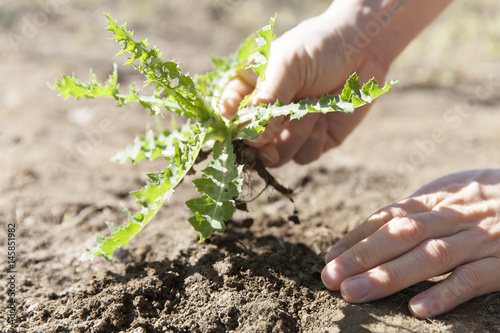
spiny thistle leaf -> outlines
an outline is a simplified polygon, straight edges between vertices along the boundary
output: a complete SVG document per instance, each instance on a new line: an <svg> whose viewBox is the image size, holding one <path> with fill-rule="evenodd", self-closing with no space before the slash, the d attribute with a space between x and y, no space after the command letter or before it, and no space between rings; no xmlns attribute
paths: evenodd
<svg viewBox="0 0 500 333"><path fill-rule="evenodd" d="M120 94L116 66L115 64L113 72L109 77L105 84L101 84L97 81L97 77L95 73L91 71L89 83L82 83L76 75L70 76L62 76L62 80L57 80L55 85L52 88L60 91L60 95L64 98L74 96L77 100L83 97L92 99L99 97L104 97L113 98L118 101L119 105L122 106L130 102L136 102L142 105L142 108L149 109L152 115L156 115L160 114L160 106L165 107L168 111L182 114L182 110L177 102L171 98L161 98L157 92L152 96L145 96L139 94L134 85L130 85L128 95Z"/></svg>
<svg viewBox="0 0 500 333"><path fill-rule="evenodd" d="M245 125L239 128L238 139L252 139L265 129L265 127L269 122L270 118L281 116L288 116L292 119L298 119L309 113L325 113L337 111L345 113L351 113L357 108L371 102L383 94L390 91L395 82L386 83L382 89L373 78L361 87L356 72L347 81L341 94L339 95L326 95L314 103L307 99L301 101L297 103L283 104L278 101L274 104L270 105L262 105L251 107L247 107L238 111L237 116L234 120L237 124Z"/></svg>
<svg viewBox="0 0 500 333"><path fill-rule="evenodd" d="M134 215L127 210L125 211L129 217L128 223L118 228L109 223L108 224L112 232L112 237L107 237L97 236L97 247L91 249L87 249L81 260L92 260L95 256L100 255L104 256L108 260L112 260L114 250L123 245L127 245L131 238L141 231L159 210L164 202L169 199L173 192L175 187L179 184L194 164L203 144L208 129L207 125L201 126L195 125L191 127L191 131L177 132L178 134L183 133L182 138L180 135L172 140L174 151L171 156L164 156L170 165L162 171L148 176L153 180L142 189L133 193L136 197L139 204L144 207Z"/></svg>
<svg viewBox="0 0 500 333"><path fill-rule="evenodd" d="M219 110L218 102L222 91L229 81L237 75L239 71L249 68L253 68L259 76L259 82L264 80L272 40L276 37L273 31L274 24L277 14L276 14L267 25L257 32L258 36L255 40L253 35L246 38L241 44L237 51L231 57L223 58L211 58L215 71L206 74L195 78L198 89L213 108ZM253 94L245 97L240 105L247 105Z"/></svg>
<svg viewBox="0 0 500 333"><path fill-rule="evenodd" d="M114 70L104 85L97 82L97 78L95 73L91 71L90 74L90 83L82 83L75 75L71 76L62 76L62 80L57 80L53 88L59 90L62 97L67 98L73 96L77 99L84 97L88 98L105 97L113 97L118 100L123 105L126 101L125 96L121 96L118 91L119 86L118 83L117 68L114 64Z"/></svg>
<svg viewBox="0 0 500 333"><path fill-rule="evenodd" d="M236 166L235 163L236 158L232 146L232 140L228 139L224 143L216 142L213 148L213 161L211 161L209 166L202 171L204 177L193 181L196 189L204 195L200 198L191 199L185 203L195 215L188 219L195 229L200 232L202 241L211 235L215 231L224 231L226 227L225 222L235 213L235 203L233 199L240 195L242 188L242 180L237 178L242 172L243 165Z"/></svg>
<svg viewBox="0 0 500 333"><path fill-rule="evenodd" d="M129 160L135 164L144 158L151 161L159 157L163 157L167 158L174 156L177 144L193 132L193 124L188 122L180 128L170 131L166 130L162 130L156 135L153 130L148 130L144 136L136 136L133 142L124 149L116 154L111 160L122 164Z"/></svg>
<svg viewBox="0 0 500 333"><path fill-rule="evenodd" d="M148 49L148 43L145 39L138 42L133 39L133 33L127 30L125 25L119 26L116 22L112 20L109 14L105 14L108 19L109 25L107 30L114 32L114 39L122 44L122 49L116 56L124 54L126 52L132 55L124 65L132 65L146 77L146 84L152 84L157 90L158 94L165 93L178 103L182 111L178 114L204 121L211 117L214 113L206 109L205 103L199 96L193 81L191 77L182 73L177 63L173 61L164 61L160 59L161 53L156 47Z"/></svg>
<svg viewBox="0 0 500 333"><path fill-rule="evenodd" d="M215 110L219 110L219 99L222 91L229 81L237 75L238 71L245 69L248 65L248 59L254 50L255 48L254 36L248 36L241 44L236 53L229 57L223 58L212 58L212 62L215 70L204 75L195 77L196 87L201 94L205 99Z"/></svg>
<svg viewBox="0 0 500 333"><path fill-rule="evenodd" d="M217 231L225 231L225 223L235 212L235 199L242 192L242 181L240 176L244 167L235 165L236 158L232 145L235 140L255 138L267 125L271 117L288 116L292 119L298 119L310 112L326 112L339 111L349 113L390 90L393 81L380 88L373 79L361 87L356 74L350 77L340 95L324 96L316 102L305 100L287 105L278 102L273 105L246 107L264 79L272 43L275 37L273 30L276 15L271 19L268 25L258 32L258 39L246 38L232 58L213 58L215 71L194 79L182 73L177 62L160 60L161 53L156 47L149 48L146 40L136 41L124 25L119 25L106 14L109 24L108 28L122 47L118 55L130 54L126 65L131 65L144 75L146 84L150 84L155 88L152 96L141 96L132 84L127 94L120 94L116 67L104 85L98 82L95 74L91 72L90 83L83 83L75 76L63 76L53 87L59 90L62 97L90 98L107 97L116 99L120 105L135 101L155 115L160 114L163 106L166 110L191 119L183 127L170 130L159 129L157 134L150 130L143 136L139 136L113 159L122 163L129 160L136 163L143 159L165 158L169 165L163 171L148 174L151 181L143 188L133 193L142 208L135 214L124 208L129 222L119 228L107 222L112 234L109 238L97 235L97 246L86 251L81 259L90 261L99 254L111 261L115 248L128 244L129 240L144 228L195 164L202 148L212 148L214 158L202 172L202 177L192 182L202 196L185 202L194 215L188 220L200 234L202 241ZM229 81L241 71L252 67L258 76L257 89L243 100L236 116L231 120L223 119L220 115L219 99L222 91Z"/></svg>
<svg viewBox="0 0 500 333"><path fill-rule="evenodd" d="M267 64L270 54L271 43L276 37L273 31L275 21L277 17L277 13L275 16L271 18L268 25L258 31L259 38L256 39L257 47L252 53L262 56L256 59L256 64L251 66L259 77L259 81L264 81L265 77L265 72L267 68Z"/></svg>
<svg viewBox="0 0 500 333"><path fill-rule="evenodd" d="M249 57L253 62L246 68L252 68L258 76L256 87L253 92L245 97L241 102L239 108L240 109L247 107L252 99L260 88L261 84L265 79L265 73L267 69L268 62L271 50L271 46L272 42L276 37L273 31L275 21L277 17L277 12L274 17L271 17L268 25L267 25L257 32L259 36L256 40L255 43L257 46L252 52Z"/></svg>
<svg viewBox="0 0 500 333"><path fill-rule="evenodd" d="M129 160L135 164L145 158L149 160L153 160L163 155L162 152L166 147L166 141L169 136L170 132L161 133L157 135L152 130L148 130L144 136L136 136L133 142L124 149L111 158L114 161L122 164Z"/></svg>

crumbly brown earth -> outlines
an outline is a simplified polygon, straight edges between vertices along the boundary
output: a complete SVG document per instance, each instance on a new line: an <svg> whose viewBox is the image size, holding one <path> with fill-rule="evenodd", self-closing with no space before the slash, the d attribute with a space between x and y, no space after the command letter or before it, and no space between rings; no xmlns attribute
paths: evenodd
<svg viewBox="0 0 500 333"><path fill-rule="evenodd" d="M0 255L0 332L16 332L7 325L8 286L7 225L15 224L17 332L448 332L500 332L500 294L480 296L435 319L421 321L411 316L406 305L411 298L437 281L425 281L381 300L359 305L345 303L338 292L327 292L319 279L325 253L341 236L379 208L408 195L430 180L455 171L500 165L499 66L491 62L498 54L497 8L495 1L458 1L399 58L388 78L401 80L393 92L380 100L357 130L340 147L307 166L289 165L270 171L276 179L295 190L294 202L269 189L248 205L249 212L237 212L224 234L217 234L202 244L186 219L190 216L183 202L194 193L189 181L184 182L157 217L125 248L117 252L113 264L98 258L92 263L78 261L85 247L94 246L95 233L108 233L104 221L125 221L120 205L135 207L129 192L143 186L146 172L161 169L161 161L133 166L112 164L108 158L156 121L136 106L116 107L114 101L63 101L46 86L62 74L74 72L85 79L91 66L103 81L111 69L118 46L110 40L102 12L107 12L164 51L164 58L175 58L190 73L202 73L210 69L208 55L223 56L234 50L242 38L261 27L276 10L280 15L277 25L278 34L305 18L319 13L328 6L328 1L129 1L112 2L51 0L38 2L6 1L0 5L0 28L2 33L0 75ZM142 79L134 71L120 67L122 86ZM261 191L263 184L249 173L247 199ZM435 132L445 135L435 141Z"/></svg>

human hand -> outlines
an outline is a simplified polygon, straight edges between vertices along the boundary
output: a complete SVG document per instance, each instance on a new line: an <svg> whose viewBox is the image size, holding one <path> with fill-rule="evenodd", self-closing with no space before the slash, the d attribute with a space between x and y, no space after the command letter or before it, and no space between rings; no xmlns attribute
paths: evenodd
<svg viewBox="0 0 500 333"><path fill-rule="evenodd" d="M322 280L329 290L340 290L344 299L349 302L360 303L382 298L419 282L452 271L446 279L411 299L409 303L410 312L418 318L428 318L441 314L474 297L500 290L500 169L468 171L450 175L431 182L406 199L384 208L367 219L362 225L350 232L333 247L326 256L327 265L322 272Z"/></svg>
<svg viewBox="0 0 500 333"><path fill-rule="evenodd" d="M334 2L331 9L321 15L305 21L284 34L273 42L265 78L253 100L253 104L268 104L279 100L285 104L308 97L313 101L326 94L340 93L346 80L353 72L357 72L361 82L365 82L374 77L380 82L384 80L389 65L375 60L368 48L350 53L343 47L356 36L356 10L349 2ZM299 120L290 121L283 117L271 119L266 129L258 138L246 143L258 151L258 155L264 165L277 167L293 159L300 164L308 163L318 158L323 152L340 144L362 119L368 110L368 106L356 110L353 115L337 112L326 114L310 114ZM255 74L249 70L243 72L229 83L223 92L220 101L223 116L230 118L235 114L242 99L255 89L257 79Z"/></svg>

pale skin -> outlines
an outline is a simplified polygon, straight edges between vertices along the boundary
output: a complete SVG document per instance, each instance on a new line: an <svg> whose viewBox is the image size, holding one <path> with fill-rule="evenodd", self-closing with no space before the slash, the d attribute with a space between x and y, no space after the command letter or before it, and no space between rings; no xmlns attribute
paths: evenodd
<svg viewBox="0 0 500 333"><path fill-rule="evenodd" d="M338 242L326 256L326 265L322 273L323 282L328 289L341 292L347 302L360 303L385 297L421 281L443 274L452 272L447 278L410 300L409 311L418 318L428 318L441 314L474 297L500 291L500 169L468 171L447 176L426 185L409 197L380 210ZM336 0L323 14L305 21L281 36L273 44L265 79L252 103L270 103L278 99L285 103L304 98L318 98L325 94L338 92L349 75L356 71L363 82L373 77L383 83L391 63L412 39L444 10L451 0L396 1L392 0ZM256 149L263 164L270 167L276 167L293 160L301 165L317 159L323 152L339 145L360 122L368 110L368 105L349 115L339 113L309 115L297 121L276 118L257 139L246 143ZM228 118L234 115L242 98L256 88L256 76L249 71L245 71L231 81L221 95L222 114Z"/></svg>

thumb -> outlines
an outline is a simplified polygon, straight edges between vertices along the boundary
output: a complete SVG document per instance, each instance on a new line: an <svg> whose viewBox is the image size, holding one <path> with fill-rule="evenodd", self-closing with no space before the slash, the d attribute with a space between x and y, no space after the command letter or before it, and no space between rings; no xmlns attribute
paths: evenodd
<svg viewBox="0 0 500 333"><path fill-rule="evenodd" d="M249 69L238 72L237 76L230 81L223 90L220 97L219 102L221 109L221 115L228 119L232 118L236 113L241 102L245 96L251 93L254 89L257 81L257 77L255 73Z"/></svg>
<svg viewBox="0 0 500 333"><path fill-rule="evenodd" d="M299 76L289 66L285 65L283 61L277 61L271 57L267 67L265 79L260 85L257 92L252 101L253 105L274 103L278 100L286 104L290 103L295 97L298 90Z"/></svg>

